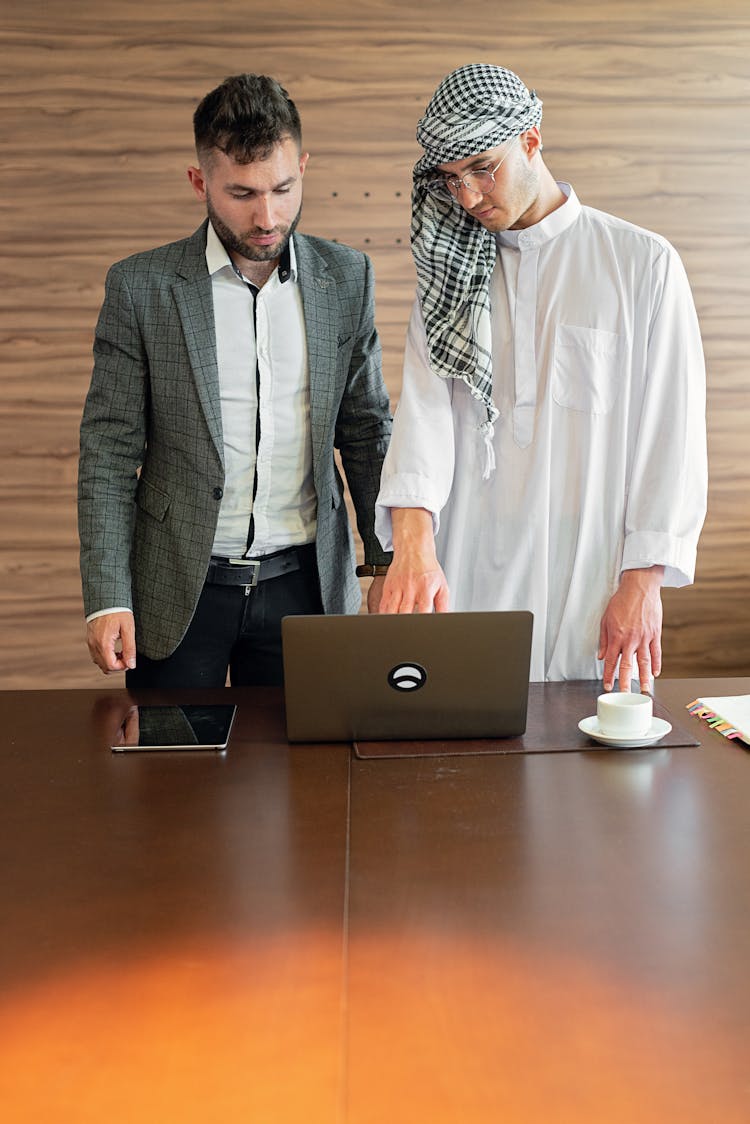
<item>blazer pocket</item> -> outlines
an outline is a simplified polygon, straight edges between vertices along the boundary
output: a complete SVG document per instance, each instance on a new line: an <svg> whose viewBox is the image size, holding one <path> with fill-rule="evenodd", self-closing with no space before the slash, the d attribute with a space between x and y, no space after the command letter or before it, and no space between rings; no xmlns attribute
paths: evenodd
<svg viewBox="0 0 750 1124"><path fill-rule="evenodd" d="M611 410L618 395L622 341L620 335L608 330L561 324L556 328L552 380L552 397L557 404L567 409L594 414L605 414Z"/></svg>
<svg viewBox="0 0 750 1124"><path fill-rule="evenodd" d="M136 501L138 508L159 521L163 521L171 503L171 498L165 493L151 484L141 476L136 493Z"/></svg>

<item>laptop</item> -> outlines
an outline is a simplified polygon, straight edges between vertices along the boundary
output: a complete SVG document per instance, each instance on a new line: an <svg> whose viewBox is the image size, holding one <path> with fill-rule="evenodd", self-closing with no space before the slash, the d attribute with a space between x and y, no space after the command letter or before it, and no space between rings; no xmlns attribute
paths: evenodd
<svg viewBox="0 0 750 1124"><path fill-rule="evenodd" d="M287 738L290 742L499 738L521 735L526 725L533 614L527 611L434 613L430 614L286 616L282 622L282 635Z"/></svg>

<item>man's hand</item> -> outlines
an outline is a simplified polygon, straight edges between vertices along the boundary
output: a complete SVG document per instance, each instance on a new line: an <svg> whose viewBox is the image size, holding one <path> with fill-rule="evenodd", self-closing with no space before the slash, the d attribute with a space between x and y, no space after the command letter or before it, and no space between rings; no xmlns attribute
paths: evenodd
<svg viewBox="0 0 750 1124"><path fill-rule="evenodd" d="M447 612L449 608L449 592L445 576L437 561L432 528L432 514L424 509L392 509L394 558L386 575L378 612L389 614L421 612Z"/></svg>
<svg viewBox="0 0 750 1124"><path fill-rule="evenodd" d="M115 672L134 668L136 664L135 635L134 618L132 612L111 612L95 618L87 623L87 643L93 662L107 675Z"/></svg>
<svg viewBox="0 0 750 1124"><path fill-rule="evenodd" d="M648 694L651 689L651 676L658 676L661 670L662 654L661 648L662 606L660 592L664 571L663 565L623 571L618 589L609 601L601 622L598 658L604 660L603 685L606 692L613 689L618 658L620 659L619 684L621 691L629 691L636 661L641 691Z"/></svg>

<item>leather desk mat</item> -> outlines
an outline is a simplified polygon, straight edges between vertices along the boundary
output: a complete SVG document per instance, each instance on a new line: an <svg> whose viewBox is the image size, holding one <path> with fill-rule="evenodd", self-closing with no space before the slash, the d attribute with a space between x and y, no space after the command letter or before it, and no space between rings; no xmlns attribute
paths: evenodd
<svg viewBox="0 0 750 1124"><path fill-rule="evenodd" d="M596 700L602 690L600 681L570 681L557 683L531 683L529 689L527 727L523 735L506 738L426 740L422 741L354 741L354 754L361 759L525 753L577 752L602 750L611 751L613 747L601 744L581 732L577 726L580 720L596 713ZM654 699L654 715L671 723L673 729L653 745L620 752L643 752L648 749L700 746L699 740L689 733L658 700Z"/></svg>

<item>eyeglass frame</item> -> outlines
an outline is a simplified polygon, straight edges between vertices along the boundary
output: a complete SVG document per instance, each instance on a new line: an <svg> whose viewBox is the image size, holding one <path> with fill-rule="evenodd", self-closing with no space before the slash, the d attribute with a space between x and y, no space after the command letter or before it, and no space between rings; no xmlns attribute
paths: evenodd
<svg viewBox="0 0 750 1124"><path fill-rule="evenodd" d="M486 195L496 187L495 174L512 150L514 143L519 139L520 133L510 139L510 144L500 160L492 169L484 168L468 171L464 176L441 174L432 178L427 184L428 190L440 195L444 198L459 199L459 194L462 188L478 195ZM484 175L489 176L491 182L489 187L485 190L479 190L471 187L465 180L478 175ZM451 188L450 183L455 184L455 192Z"/></svg>

